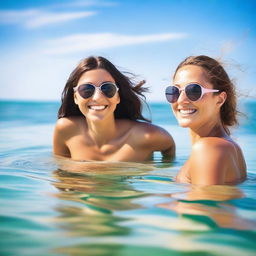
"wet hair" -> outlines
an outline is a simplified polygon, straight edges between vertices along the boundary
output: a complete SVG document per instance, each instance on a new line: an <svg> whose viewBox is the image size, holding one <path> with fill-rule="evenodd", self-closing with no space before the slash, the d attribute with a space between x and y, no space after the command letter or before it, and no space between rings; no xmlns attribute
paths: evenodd
<svg viewBox="0 0 256 256"><path fill-rule="evenodd" d="M134 85L130 78L122 73L109 61L105 58L100 56L95 57L90 55L90 57L83 59L77 66L70 75L62 93L61 103L58 113L58 118L73 116L84 116L81 112L76 104L75 104L73 95L74 93L73 88L76 87L81 76L88 71L93 70L99 69L103 69L107 71L114 79L116 84L119 89L120 102L117 106L115 110L114 115L115 119L143 120L144 121L151 122L142 116L142 101L145 100L145 96L143 94L147 89L141 86L146 82L143 81L136 85Z"/></svg>
<svg viewBox="0 0 256 256"><path fill-rule="evenodd" d="M236 108L237 105L236 100L236 96L235 87L233 83L226 72L221 64L217 60L210 57L203 55L199 56L192 56L188 57L178 65L174 74L173 78L175 78L177 71L181 68L187 65L193 65L198 66L203 68L206 73L209 82L213 85L213 89L217 89L221 92L226 91L227 97L224 103L221 107L220 112L220 117L224 128L230 135L230 133L227 127L229 126L238 125L237 114L238 112Z"/></svg>

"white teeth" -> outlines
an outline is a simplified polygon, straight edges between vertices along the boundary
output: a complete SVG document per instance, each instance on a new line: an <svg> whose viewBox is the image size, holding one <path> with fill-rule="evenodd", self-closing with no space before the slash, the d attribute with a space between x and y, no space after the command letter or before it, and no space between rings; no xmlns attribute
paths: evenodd
<svg viewBox="0 0 256 256"><path fill-rule="evenodd" d="M93 110L102 110L106 108L108 106L103 105L101 106L97 105L93 105L88 107Z"/></svg>
<svg viewBox="0 0 256 256"><path fill-rule="evenodd" d="M197 111L194 109L181 109L178 111L182 114L191 114Z"/></svg>

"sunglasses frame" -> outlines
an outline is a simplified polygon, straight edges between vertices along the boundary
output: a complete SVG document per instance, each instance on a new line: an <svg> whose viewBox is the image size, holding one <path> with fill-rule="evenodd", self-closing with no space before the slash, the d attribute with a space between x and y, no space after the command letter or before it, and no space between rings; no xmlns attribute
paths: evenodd
<svg viewBox="0 0 256 256"><path fill-rule="evenodd" d="M119 90L119 89L115 83L111 82L104 82L99 86L97 86L91 83L86 83L78 85L75 87L73 87L73 91L76 92L78 92L81 97L85 99L89 99L90 98L95 94L96 90L99 90L105 97L110 98L114 97L115 95ZM85 98L80 94L78 88L79 90L79 87L83 85L88 85L86 84L92 85L94 87L94 91L92 95L90 97L86 98ZM115 94L111 97L109 97L106 95L105 94L101 89L102 86L106 84L110 84L115 85L113 86L117 89L116 90Z"/></svg>
<svg viewBox="0 0 256 256"><path fill-rule="evenodd" d="M174 86L176 85L166 87L165 93L167 101L170 103L174 103L178 101L178 99L180 96L182 91L184 91L186 95L186 96L190 101L194 102L198 101L202 98L204 94L214 92L218 92L221 90L215 89L209 89L204 87L198 83L190 83L186 85L182 89L177 86ZM200 86L201 90L201 96L196 100L191 100L188 96L186 92L186 90L187 86L192 85L192 84ZM176 101L172 102L169 101L167 97L167 95L171 95L166 92L168 88L171 88L169 87L174 87L178 89L179 90L179 94Z"/></svg>

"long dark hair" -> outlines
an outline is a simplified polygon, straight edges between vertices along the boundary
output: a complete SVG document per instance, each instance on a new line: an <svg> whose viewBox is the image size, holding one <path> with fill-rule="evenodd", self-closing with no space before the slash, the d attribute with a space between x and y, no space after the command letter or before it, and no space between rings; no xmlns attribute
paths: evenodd
<svg viewBox="0 0 256 256"><path fill-rule="evenodd" d="M236 94L235 87L228 75L219 61L208 56L202 55L199 56L192 56L188 57L178 65L173 77L174 79L178 70L184 66L189 65L195 65L203 68L206 73L209 82L213 85L213 89L218 89L218 90L226 92L227 97L223 105L221 106L220 113L221 120L224 127L228 134L230 133L228 126L238 125L237 114L239 113L237 110L237 99Z"/></svg>
<svg viewBox="0 0 256 256"><path fill-rule="evenodd" d="M82 60L73 71L70 75L62 93L62 97L61 99L62 103L59 109L58 114L58 118L64 117L75 116L83 116L83 115L74 101L73 93L73 89L77 84L81 76L86 72L92 70L99 69L103 69L110 73L119 89L120 102L117 106L114 115L115 119L143 120L149 122L142 114L142 100L145 100L145 96L143 94L147 89L141 87L145 82L144 80L135 86L134 85L130 78L121 73L112 63L105 58L100 56L96 57L92 56Z"/></svg>

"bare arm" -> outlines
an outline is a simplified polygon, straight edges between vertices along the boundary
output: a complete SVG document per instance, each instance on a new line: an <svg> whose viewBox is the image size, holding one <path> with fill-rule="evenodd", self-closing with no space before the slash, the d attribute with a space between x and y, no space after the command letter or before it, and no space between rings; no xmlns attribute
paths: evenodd
<svg viewBox="0 0 256 256"><path fill-rule="evenodd" d="M176 148L175 143L171 135L164 130L163 130L159 136L158 141L160 145L160 150L164 159L174 159L175 157Z"/></svg>
<svg viewBox="0 0 256 256"><path fill-rule="evenodd" d="M150 129L149 142L150 146L152 149L152 151L159 151L161 152L164 159L173 159L175 156L175 143L171 135L165 130L164 129L154 125L151 125Z"/></svg>

